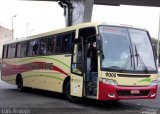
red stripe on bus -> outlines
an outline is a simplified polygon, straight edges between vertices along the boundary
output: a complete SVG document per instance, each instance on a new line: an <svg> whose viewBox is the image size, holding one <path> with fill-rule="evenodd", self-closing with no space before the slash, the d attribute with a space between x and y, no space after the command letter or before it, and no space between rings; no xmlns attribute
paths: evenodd
<svg viewBox="0 0 160 114"><path fill-rule="evenodd" d="M38 70L45 70L45 67L44 69L43 65L48 63L44 62L33 62L31 63L20 65L12 65L5 63L3 63L3 66L6 66L6 68L2 68L2 76L5 76L14 75L18 73L23 73L29 71L34 70L36 70L31 67L31 65L35 64L39 64L43 66L40 68L43 68ZM58 71L59 72L67 76L68 74L64 71L58 67L54 65L52 65L50 70Z"/></svg>

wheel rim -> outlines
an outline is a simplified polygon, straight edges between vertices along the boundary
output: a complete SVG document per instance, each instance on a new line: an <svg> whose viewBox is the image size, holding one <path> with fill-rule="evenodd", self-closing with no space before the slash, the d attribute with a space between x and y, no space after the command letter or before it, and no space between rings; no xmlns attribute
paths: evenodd
<svg viewBox="0 0 160 114"><path fill-rule="evenodd" d="M70 84L68 84L66 88L66 95L67 99L71 99L70 92Z"/></svg>
<svg viewBox="0 0 160 114"><path fill-rule="evenodd" d="M77 97L71 96L70 93L70 84L68 83L66 87L66 91L65 91L67 99L72 102L76 102L80 99Z"/></svg>
<svg viewBox="0 0 160 114"><path fill-rule="evenodd" d="M21 92L23 85L22 81L19 77L17 85L18 90L20 90Z"/></svg>

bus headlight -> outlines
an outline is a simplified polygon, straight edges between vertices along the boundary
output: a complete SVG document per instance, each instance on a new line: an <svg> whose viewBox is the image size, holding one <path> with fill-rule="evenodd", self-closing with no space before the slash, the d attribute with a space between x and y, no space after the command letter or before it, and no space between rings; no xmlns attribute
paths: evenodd
<svg viewBox="0 0 160 114"><path fill-rule="evenodd" d="M100 78L100 82L110 85L118 86L116 85L118 85L116 81L114 80L102 78L101 80Z"/></svg>
<svg viewBox="0 0 160 114"><path fill-rule="evenodd" d="M155 80L151 82L150 86L154 86L158 85L158 81L156 80Z"/></svg>

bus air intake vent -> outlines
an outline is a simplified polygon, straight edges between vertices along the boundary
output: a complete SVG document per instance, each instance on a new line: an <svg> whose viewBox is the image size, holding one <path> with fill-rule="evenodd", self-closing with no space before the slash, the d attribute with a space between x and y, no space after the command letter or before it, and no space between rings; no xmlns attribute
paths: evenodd
<svg viewBox="0 0 160 114"><path fill-rule="evenodd" d="M128 91L117 90L118 97L119 96L148 96L148 95L150 91L151 90L141 90L139 94L132 94L130 93L132 92Z"/></svg>
<svg viewBox="0 0 160 114"><path fill-rule="evenodd" d="M129 75L123 74L119 74L116 76L121 77L134 78L149 78L151 76L149 75Z"/></svg>

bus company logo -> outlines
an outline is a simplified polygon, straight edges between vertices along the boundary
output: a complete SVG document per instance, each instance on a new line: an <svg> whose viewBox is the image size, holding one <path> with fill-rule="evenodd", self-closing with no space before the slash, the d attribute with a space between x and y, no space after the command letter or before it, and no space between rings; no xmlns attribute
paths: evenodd
<svg viewBox="0 0 160 114"><path fill-rule="evenodd" d="M52 70L53 64L54 63L32 63L28 65L30 66L29 67L34 70Z"/></svg>
<svg viewBox="0 0 160 114"><path fill-rule="evenodd" d="M116 73L111 73L107 72L106 75L106 77L111 77L116 78Z"/></svg>

